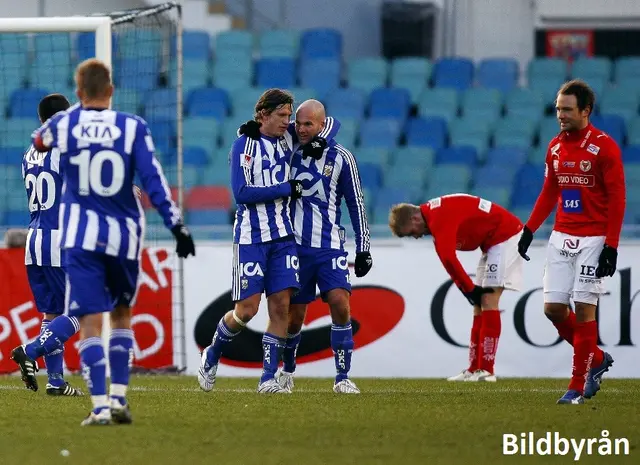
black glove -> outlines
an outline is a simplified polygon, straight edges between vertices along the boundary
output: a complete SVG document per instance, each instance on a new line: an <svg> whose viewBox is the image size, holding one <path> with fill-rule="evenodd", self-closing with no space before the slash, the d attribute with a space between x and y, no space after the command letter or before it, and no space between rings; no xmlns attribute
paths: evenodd
<svg viewBox="0 0 640 465"><path fill-rule="evenodd" d="M526 253L531 243L533 238L533 234L531 230L526 226L524 226L521 236L518 243L518 252L525 260L529 261L530 257Z"/></svg>
<svg viewBox="0 0 640 465"><path fill-rule="evenodd" d="M176 247L176 251L177 255L181 258L186 258L190 255L195 256L195 247L192 236L186 227L182 224L178 224L172 228L171 231L175 238L177 243Z"/></svg>
<svg viewBox="0 0 640 465"><path fill-rule="evenodd" d="M356 254L355 263L355 271L356 277L363 277L369 272L372 267L373 261L370 252L361 252Z"/></svg>
<svg viewBox="0 0 640 465"><path fill-rule="evenodd" d="M315 136L310 142L302 146L303 154L303 159L311 157L317 160L321 158L327 145L327 140L321 137Z"/></svg>
<svg viewBox="0 0 640 465"><path fill-rule="evenodd" d="M596 270L596 277L600 278L608 276L613 276L616 270L617 262L617 249L606 244L605 244L600 254L599 259L598 266Z"/></svg>
<svg viewBox="0 0 640 465"><path fill-rule="evenodd" d="M290 197L294 199L298 199L302 197L303 188L301 182L296 180L289 180L288 183L290 184L291 188L291 193Z"/></svg>
<svg viewBox="0 0 640 465"><path fill-rule="evenodd" d="M261 140L261 135L260 131L261 123L257 122L254 120L248 120L247 122L241 125L238 131L239 135L245 135L252 139L257 140Z"/></svg>
<svg viewBox="0 0 640 465"><path fill-rule="evenodd" d="M464 296L466 297L470 304L476 306L481 307L481 299L483 294L494 293L494 288L484 287L479 286L475 285L472 291L468 292L463 292Z"/></svg>

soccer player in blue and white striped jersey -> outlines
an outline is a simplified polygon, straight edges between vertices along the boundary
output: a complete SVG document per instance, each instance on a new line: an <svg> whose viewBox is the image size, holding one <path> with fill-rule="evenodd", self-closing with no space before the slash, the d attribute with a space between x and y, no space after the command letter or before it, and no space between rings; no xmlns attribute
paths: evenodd
<svg viewBox="0 0 640 465"><path fill-rule="evenodd" d="M278 89L269 89L263 93L255 108L255 139L242 134L233 145L230 156L233 192L238 206L234 227L233 248L232 297L236 307L227 313L219 322L211 344L202 353L198 379L201 389L208 391L213 389L219 361L224 348L247 324L257 313L262 293L267 295L269 322L263 338L263 371L258 387L259 393L287 392L274 380L285 342L291 292L299 288L298 261L290 214L290 199L299 198L301 191L301 182L289 179L292 148L296 141L294 128L289 125L292 114L293 96L288 92Z"/></svg>
<svg viewBox="0 0 640 465"><path fill-rule="evenodd" d="M353 224L356 246L355 273L357 277L365 276L372 267L369 227L356 160L348 150L334 140L329 140L327 147L315 155L308 156L303 150L296 150L292 157L291 178L302 183L303 188L302 195L292 206L292 216L300 268L300 290L291 300L287 339L283 355L284 368L276 375L280 385L290 391L293 387L296 351L301 338L300 334L308 304L315 300L317 285L323 299L329 306L332 319L331 342L337 372L333 389L336 393L360 393L359 389L348 376L354 346L349 303L351 288L347 257L344 247L346 238L345 229L341 224L341 205L343 197ZM300 144L307 144L319 133L325 130L325 110L323 105L315 100L307 100L297 109L295 123Z"/></svg>
<svg viewBox="0 0 640 465"><path fill-rule="evenodd" d="M79 64L75 76L79 104L57 114L34 133L33 142L37 150L59 149L64 176L61 212L61 246L67 258L67 277L64 309L68 315L78 317L81 330L80 351L83 373L92 398L93 409L81 425L131 423L131 417L126 397L133 344L133 333L131 329L131 306L135 303L145 224L144 215L133 185L134 174L138 175L151 201L177 240L177 255L184 258L195 253L193 241L172 198L160 165L154 156L154 145L146 122L137 116L109 110L113 89L110 70L98 59L90 59ZM103 312L111 312L111 333L109 343L109 358L111 381L109 396L106 391L106 359L101 337Z"/></svg>
<svg viewBox="0 0 640 465"><path fill-rule="evenodd" d="M59 210L63 183L59 150L55 148L45 152L39 152L31 145L24 155L22 163L22 173L27 195L30 218L25 255L25 262L27 275L37 309L43 316L40 333L38 337L28 344L15 348L12 352L12 357L20 366L23 380L27 388L36 391L38 387L35 375L38 366L27 361L44 357L47 369L48 381L45 392L50 395L83 396L80 390L69 385L63 378L63 359L64 343L79 330L79 324L77 318L64 315L65 271L65 256L61 253L59 245ZM38 115L42 124L59 111L65 111L71 105L62 94L51 94L43 98L38 105Z"/></svg>

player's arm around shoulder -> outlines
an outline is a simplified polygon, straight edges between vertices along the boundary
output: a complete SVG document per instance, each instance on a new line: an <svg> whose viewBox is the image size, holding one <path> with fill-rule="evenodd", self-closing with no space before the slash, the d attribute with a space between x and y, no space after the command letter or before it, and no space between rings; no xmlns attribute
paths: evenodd
<svg viewBox="0 0 640 465"><path fill-rule="evenodd" d="M46 152L52 148L58 146L57 142L58 136L58 125L63 119L68 121L68 111L63 111L56 114L46 121L37 129L32 134L32 143L35 149L40 152Z"/></svg>

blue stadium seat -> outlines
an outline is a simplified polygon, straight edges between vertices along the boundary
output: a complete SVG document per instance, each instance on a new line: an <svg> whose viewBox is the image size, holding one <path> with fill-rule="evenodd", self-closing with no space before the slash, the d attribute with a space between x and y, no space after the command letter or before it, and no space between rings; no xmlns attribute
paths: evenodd
<svg viewBox="0 0 640 465"><path fill-rule="evenodd" d="M427 88L431 75L432 69L432 65L429 59L422 57L400 57L395 59L391 62L390 75L390 85L393 87L404 88L408 90L411 96L412 103L416 104L423 91Z"/></svg>
<svg viewBox="0 0 640 465"><path fill-rule="evenodd" d="M474 172L474 184L477 186L495 187L506 188L511 188L515 175L515 165L486 165Z"/></svg>
<svg viewBox="0 0 640 465"><path fill-rule="evenodd" d="M610 59L605 57L580 57L573 62L571 68L571 73L572 77L587 80L594 78L603 79L608 83L610 81L612 72L612 63Z"/></svg>
<svg viewBox="0 0 640 465"><path fill-rule="evenodd" d="M334 90L327 95L326 99L326 103L328 114L341 120L344 118L351 118L359 121L364 117L366 105L366 96L361 90L348 88L342 88Z"/></svg>
<svg viewBox="0 0 640 465"><path fill-rule="evenodd" d="M472 194L476 196L490 201L494 203L504 207L508 207L510 201L511 191L510 187L491 187L491 184L487 185L483 184L478 184L471 190Z"/></svg>
<svg viewBox="0 0 640 465"><path fill-rule="evenodd" d="M624 119L618 115L606 115L602 114L591 117L591 122L593 126L603 131L613 138L618 144L622 146L624 142L626 128Z"/></svg>
<svg viewBox="0 0 640 465"><path fill-rule="evenodd" d="M72 70L70 64L61 63L57 64L50 64L46 65L38 61L34 61L31 66L28 79L29 81L30 87L46 89L58 91L58 89L65 89L69 87L71 83Z"/></svg>
<svg viewBox="0 0 640 465"><path fill-rule="evenodd" d="M526 149L509 147L496 147L488 150L485 157L486 166L492 166L516 168L525 163L527 159L528 154Z"/></svg>
<svg viewBox="0 0 640 465"><path fill-rule="evenodd" d="M529 86L533 80L551 80L555 82L561 82L565 81L569 73L567 60L559 58L538 57L531 60L527 67L527 73Z"/></svg>
<svg viewBox="0 0 640 465"><path fill-rule="evenodd" d="M183 151L183 161L185 165L192 165L196 167L203 167L207 165L209 161L209 158L207 152L204 148L195 146L191 146L187 140L187 144Z"/></svg>
<svg viewBox="0 0 640 465"><path fill-rule="evenodd" d="M474 69L473 62L467 58L441 58L436 62L434 70L434 83L436 87L450 87L462 91L470 87L473 81L473 75Z"/></svg>
<svg viewBox="0 0 640 465"><path fill-rule="evenodd" d="M544 78L536 77L529 80L529 89L540 96L545 107L555 107L555 102L558 91L565 81L564 79Z"/></svg>
<svg viewBox="0 0 640 465"><path fill-rule="evenodd" d="M314 89L321 100L333 91L339 88L340 84L340 76L341 72L339 59L308 59L303 62L299 68L300 76L300 85L306 87Z"/></svg>
<svg viewBox="0 0 640 465"><path fill-rule="evenodd" d="M273 88L281 88L286 89L295 86L295 73L296 69L294 60L290 58L262 58L256 64L256 83L258 87Z"/></svg>
<svg viewBox="0 0 640 465"><path fill-rule="evenodd" d="M28 141L26 141L23 147L17 146L19 147L0 146L0 164L3 169L8 165L19 166L22 161L26 147L28 146ZM4 181L4 178L8 177L4 171L0 170L0 180ZM4 130L4 127L1 129Z"/></svg>
<svg viewBox="0 0 640 465"><path fill-rule="evenodd" d="M547 146L552 139L559 134L560 130L559 126L559 122L555 116L549 116L542 119L540 124L539 139L539 146L542 147L547 148Z"/></svg>
<svg viewBox="0 0 640 465"><path fill-rule="evenodd" d="M0 133L0 137L1 145L8 147L26 147L30 142L33 131L38 128L41 124L33 113L31 117L21 118L12 118L5 120L2 126L3 130Z"/></svg>
<svg viewBox="0 0 640 465"><path fill-rule="evenodd" d="M229 92L233 92L240 89L251 87L252 83L252 60L250 56L229 59L223 57L215 60L212 72L212 82L215 87L223 88Z"/></svg>
<svg viewBox="0 0 640 465"><path fill-rule="evenodd" d="M484 119L488 118L494 121L499 118L502 108L502 96L501 92L495 89L483 88L470 88L463 92L461 106L463 115L473 118Z"/></svg>
<svg viewBox="0 0 640 465"><path fill-rule="evenodd" d="M464 164L445 164L434 166L430 176L429 185L425 197L428 199L452 193L463 193L468 192L471 179L471 166Z"/></svg>
<svg viewBox="0 0 640 465"><path fill-rule="evenodd" d="M386 86L389 67L387 61L383 58L362 58L356 59L348 63L347 68L347 79L349 87L359 89L363 91L367 94L378 88Z"/></svg>
<svg viewBox="0 0 640 465"><path fill-rule="evenodd" d="M600 114L608 114L619 115L627 121L638 116L638 108L640 104L640 94L637 89L631 89L624 87L617 87L615 88L608 88L600 99L599 110Z"/></svg>
<svg viewBox="0 0 640 465"><path fill-rule="evenodd" d="M462 115L464 116L452 120L449 125L449 132L462 132L468 134L478 134L488 138L496 124L496 120L485 118L481 119L473 116Z"/></svg>
<svg viewBox="0 0 640 465"><path fill-rule="evenodd" d="M348 149L352 149L355 145L358 133L358 125L357 120L348 118L343 119L339 119L341 126L339 131L335 139L339 143Z"/></svg>
<svg viewBox="0 0 640 465"><path fill-rule="evenodd" d="M439 150L445 146L447 138L447 123L444 119L437 117L427 117L425 118L413 118L409 120L406 126L406 141L408 146L423 146L430 147L435 150Z"/></svg>
<svg viewBox="0 0 640 465"><path fill-rule="evenodd" d="M369 102L369 116L372 118L389 118L398 120L403 123L409 114L411 103L411 98L409 93L406 89L394 88L379 88L371 91Z"/></svg>
<svg viewBox="0 0 640 465"><path fill-rule="evenodd" d="M597 76L592 76L584 79L584 81L591 87L593 91L596 95L596 98L604 93L605 89L610 85L609 81L605 78Z"/></svg>
<svg viewBox="0 0 640 465"><path fill-rule="evenodd" d="M43 89L16 89L11 95L9 104L10 106L10 115L13 117L20 117L18 118L26 117L37 118L37 111L38 105L42 98L46 96L49 92ZM36 128L31 129L35 130Z"/></svg>
<svg viewBox="0 0 640 465"><path fill-rule="evenodd" d="M188 58L183 61L183 78L182 85L184 94L188 94L192 90L199 87L208 87L210 74L211 74L209 61L207 60L195 58ZM171 87L177 87L177 74L176 61L172 60L169 67L169 83Z"/></svg>
<svg viewBox="0 0 640 465"><path fill-rule="evenodd" d="M541 144L537 147L532 147L529 151L527 158L528 162L535 165L544 164L546 160L546 156L548 147L548 144Z"/></svg>
<svg viewBox="0 0 640 465"><path fill-rule="evenodd" d="M162 50L164 43L162 33L160 29L152 28L130 28L119 34L118 41L118 54L121 59L134 59L134 57L145 58L156 58L162 55Z"/></svg>
<svg viewBox="0 0 640 465"><path fill-rule="evenodd" d="M481 61L477 70L476 78L480 86L487 88L498 90L505 93L511 91L517 84L519 76L519 66L517 61L512 58L489 58Z"/></svg>
<svg viewBox="0 0 640 465"><path fill-rule="evenodd" d="M640 145L640 116L638 116L628 121L627 126L627 143L630 145Z"/></svg>
<svg viewBox="0 0 640 465"><path fill-rule="evenodd" d="M222 225L226 225L230 224L230 214L227 210L213 209L209 209L205 210L187 210L187 221L190 226L199 226Z"/></svg>
<svg viewBox="0 0 640 465"><path fill-rule="evenodd" d="M298 31L281 29L263 31L259 37L258 49L261 57L278 58L289 58L293 59L297 58L299 49L300 35Z"/></svg>
<svg viewBox="0 0 640 465"><path fill-rule="evenodd" d="M628 56L626 57L621 57L617 59L614 65L614 71L615 81L618 82L625 79L640 79L640 57L636 56Z"/></svg>
<svg viewBox="0 0 640 465"><path fill-rule="evenodd" d="M264 91L263 88L251 87L234 90L231 94L231 99L232 115L239 117L245 117L246 120L253 115L255 109L255 105Z"/></svg>
<svg viewBox="0 0 640 465"><path fill-rule="evenodd" d="M77 61L79 62L95 57L95 32L82 32L77 34L75 42L76 56ZM118 56L118 36L114 33L112 36L112 56Z"/></svg>
<svg viewBox="0 0 640 465"><path fill-rule="evenodd" d="M395 120L376 118L372 118L362 122L359 135L360 147L370 147L393 148L398 144L400 133L400 124Z"/></svg>
<svg viewBox="0 0 640 465"><path fill-rule="evenodd" d="M240 57L251 57L253 52L253 38L252 33L244 30L233 29L233 30L222 31L213 38L214 42L214 52L216 59L223 57L231 57L235 58Z"/></svg>
<svg viewBox="0 0 640 465"><path fill-rule="evenodd" d="M213 153L214 149L218 147L219 130L219 123L215 118L205 117L185 117L183 123L183 142L185 146L195 146L204 148L209 153Z"/></svg>
<svg viewBox="0 0 640 465"><path fill-rule="evenodd" d="M202 176L203 182L210 185L230 185L230 168L228 160L228 154L230 147L227 148L218 152L218 156L204 169Z"/></svg>
<svg viewBox="0 0 640 465"><path fill-rule="evenodd" d="M315 90L310 88L302 87L293 87L288 90L294 95L294 106L297 108L300 104L306 100L311 99L318 99L317 94Z"/></svg>
<svg viewBox="0 0 640 465"><path fill-rule="evenodd" d="M235 116L233 117L224 119L222 125L222 129L221 134L222 140L221 147L229 150L237 138L237 131L240 125L247 121L247 116Z"/></svg>
<svg viewBox="0 0 640 465"><path fill-rule="evenodd" d="M518 171L515 178L512 192L511 207L532 207L536 200L541 190L544 178L544 165L536 165L524 164Z"/></svg>
<svg viewBox="0 0 640 465"><path fill-rule="evenodd" d="M145 104L144 117L148 119L159 118L177 119L177 93L175 89L158 89L147 92L144 101Z"/></svg>
<svg viewBox="0 0 640 465"><path fill-rule="evenodd" d="M26 34L20 34L4 33L0 35L0 61L2 65L0 68L0 99L2 104L6 105L8 96L12 91L25 85L29 68L28 63L29 58L28 37ZM4 115L0 111L0 117Z"/></svg>
<svg viewBox="0 0 640 465"><path fill-rule="evenodd" d="M25 208L20 210L10 210L5 212L4 219L4 224L8 227L24 228L28 226L30 219L30 215L27 209Z"/></svg>
<svg viewBox="0 0 640 465"><path fill-rule="evenodd" d="M494 146L499 147L517 147L527 150L531 147L533 139L537 126L535 122L519 116L518 117L506 118L499 121L494 132Z"/></svg>
<svg viewBox="0 0 640 465"><path fill-rule="evenodd" d="M175 148L175 119L168 119L158 118L156 119L151 119L147 120L148 125L151 132L156 149L162 153L171 153Z"/></svg>
<svg viewBox="0 0 640 465"><path fill-rule="evenodd" d="M510 116L524 116L535 115L536 119L540 119L544 112L544 102L541 94L526 88L515 88L506 97L506 113Z"/></svg>
<svg viewBox="0 0 640 465"><path fill-rule="evenodd" d="M363 188L364 187L374 189L378 189L382 183L382 171L380 165L371 163L359 163L358 168Z"/></svg>
<svg viewBox="0 0 640 465"><path fill-rule="evenodd" d="M412 190L416 196L422 189L428 174L427 171L416 169L412 164L400 164L396 163L386 170L384 176L384 185L388 188L400 188L409 190ZM379 200L383 197L381 193L379 193L378 198Z"/></svg>
<svg viewBox="0 0 640 465"><path fill-rule="evenodd" d="M383 206L388 210L395 204L406 202L415 202L416 200L414 197L419 194L421 189L420 186L415 188L407 187L407 182L404 185L396 187L386 187L380 190L377 196L376 207Z"/></svg>
<svg viewBox="0 0 640 465"><path fill-rule="evenodd" d="M114 92L112 99L112 107L114 110L132 113L137 115L140 111L140 94L136 91L132 89L120 90Z"/></svg>
<svg viewBox="0 0 640 465"><path fill-rule="evenodd" d="M455 89L447 88L434 88L425 90L420 99L418 106L418 112L420 116L427 117L440 117L450 122L455 118L458 112L458 94Z"/></svg>
<svg viewBox="0 0 640 465"><path fill-rule="evenodd" d="M184 60L199 60L208 61L211 56L211 50L210 46L211 42L211 38L207 31L185 30L182 36L182 51ZM176 35L171 37L171 55L176 57Z"/></svg>
<svg viewBox="0 0 640 465"><path fill-rule="evenodd" d="M381 148L360 148L354 152L357 163L371 163L379 165L386 169L390 159L390 153L389 149Z"/></svg>
<svg viewBox="0 0 640 465"><path fill-rule="evenodd" d="M222 89L212 88L200 88L192 91L187 97L185 106L186 112L189 116L206 116L213 117L220 120L226 117L229 111L229 100L227 92Z"/></svg>
<svg viewBox="0 0 640 465"><path fill-rule="evenodd" d="M476 149L469 146L463 146L459 147L451 147L440 149L436 154L436 164L444 164L467 165L472 167L477 164L478 156Z"/></svg>
<svg viewBox="0 0 640 465"><path fill-rule="evenodd" d="M34 65L39 67L48 68L63 68L68 71L70 69L72 61L72 45L70 33L40 33L34 35Z"/></svg>
<svg viewBox="0 0 640 465"><path fill-rule="evenodd" d="M157 55L151 55L137 58L130 58L118 60L115 64L115 85L121 89L134 89L140 91L146 91L157 87L158 82L159 61Z"/></svg>
<svg viewBox="0 0 640 465"><path fill-rule="evenodd" d="M435 158L435 152L432 148L416 146L403 146L396 149L393 154L393 164L406 164L414 167L414 169L429 172L433 166Z"/></svg>
<svg viewBox="0 0 640 465"><path fill-rule="evenodd" d="M341 32L335 29L325 28L317 28L313 29L308 29L302 33L300 42L301 48L300 56L303 61L310 59L328 59L339 60L342 55L342 43L343 41Z"/></svg>
<svg viewBox="0 0 640 465"><path fill-rule="evenodd" d="M633 146L629 146L625 147L622 151L622 159L624 164L640 164L640 146L635 145ZM0 163L2 163L1 159Z"/></svg>
<svg viewBox="0 0 640 465"><path fill-rule="evenodd" d="M640 165L636 164L630 164L625 167L625 181L627 186L640 185Z"/></svg>

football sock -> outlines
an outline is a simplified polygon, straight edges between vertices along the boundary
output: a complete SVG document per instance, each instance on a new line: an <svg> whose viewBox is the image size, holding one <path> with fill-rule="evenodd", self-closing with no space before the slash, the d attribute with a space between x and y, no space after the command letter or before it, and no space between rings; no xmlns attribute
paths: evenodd
<svg viewBox="0 0 640 465"><path fill-rule="evenodd" d="M297 349L301 339L301 334L299 331L296 335L287 334L286 344L283 351L283 367L284 371L290 373L294 373L296 368L296 355Z"/></svg>
<svg viewBox="0 0 640 465"><path fill-rule="evenodd" d="M479 363L479 368L494 374L494 364L501 332L501 318L499 310L482 310L482 325L480 333L480 349L481 357Z"/></svg>
<svg viewBox="0 0 640 465"><path fill-rule="evenodd" d="M213 337L212 342L207 351L207 363L211 366L218 364L224 348L239 332L233 332L227 325L224 320L224 315L219 322Z"/></svg>
<svg viewBox="0 0 640 465"><path fill-rule="evenodd" d="M344 325L332 324L331 329L331 345L334 355L335 363L337 374L335 380L336 383L348 378L348 372L350 371L351 361L354 345L352 327L351 322Z"/></svg>
<svg viewBox="0 0 640 465"><path fill-rule="evenodd" d="M576 323L576 316L574 312L570 310L568 315L563 321L559 322L553 322L553 323L557 330L559 335L566 341L570 344L574 345L573 344L575 327Z"/></svg>
<svg viewBox="0 0 640 465"><path fill-rule="evenodd" d="M478 350L480 343L480 333L482 322L482 315L474 315L473 319L473 323L471 331L470 341L469 348L469 366L468 371L473 372L479 369L479 350Z"/></svg>
<svg viewBox="0 0 640 465"><path fill-rule="evenodd" d="M108 407L108 401L106 393L106 361L101 337L91 337L81 341L79 350L82 366L82 373L91 396L93 407L96 413L103 408Z"/></svg>
<svg viewBox="0 0 640 465"><path fill-rule="evenodd" d="M571 380L569 386L569 390L574 390L582 394L584 393L584 386L587 374L593 364L594 357L597 351L597 324L595 320L588 322L577 322L575 326L574 339L573 371Z"/></svg>
<svg viewBox="0 0 640 465"><path fill-rule="evenodd" d="M286 339L265 332L262 339L263 353L263 372L260 380L260 384L274 378L277 371L284 347L286 343Z"/></svg>
<svg viewBox="0 0 640 465"><path fill-rule="evenodd" d="M28 357L34 360L42 356L63 348L63 344L79 330L79 323L76 317L69 317L65 315L60 315L51 321L43 320L41 327L41 331L40 335L25 347L25 351Z"/></svg>
<svg viewBox="0 0 640 465"><path fill-rule="evenodd" d="M123 406L126 402L125 400L127 387L129 383L130 370L133 359L133 331L130 329L112 329L109 341L109 361L111 373L110 398L116 398Z"/></svg>

